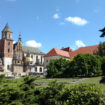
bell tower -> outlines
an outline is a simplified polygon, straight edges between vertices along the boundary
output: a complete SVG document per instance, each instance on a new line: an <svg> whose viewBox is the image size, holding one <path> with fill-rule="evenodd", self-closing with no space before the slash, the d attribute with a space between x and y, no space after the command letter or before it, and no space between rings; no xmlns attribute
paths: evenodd
<svg viewBox="0 0 105 105"><path fill-rule="evenodd" d="M0 51L2 54L0 56L1 57L3 58L4 67L4 71L7 72L13 71L12 70L12 66L13 52L13 43L12 36L12 32L9 27L8 22L2 31L2 38L0 44L1 48L0 46Z"/></svg>
<svg viewBox="0 0 105 105"><path fill-rule="evenodd" d="M12 40L12 32L9 27L8 24L8 22L2 32L2 39L5 39Z"/></svg>

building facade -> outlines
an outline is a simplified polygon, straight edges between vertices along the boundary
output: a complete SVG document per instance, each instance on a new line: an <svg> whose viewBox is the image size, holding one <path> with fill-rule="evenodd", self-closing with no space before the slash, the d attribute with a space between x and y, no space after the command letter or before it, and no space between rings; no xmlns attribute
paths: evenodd
<svg viewBox="0 0 105 105"><path fill-rule="evenodd" d="M2 32L2 36L0 42L0 71L1 75L3 73L7 75L28 75L30 74L39 75L43 74L44 70L44 55L46 55L37 48L24 46L23 45L21 38L21 34L19 34L19 38L17 43L13 44L12 33L12 32L9 27L7 23Z"/></svg>
<svg viewBox="0 0 105 105"><path fill-rule="evenodd" d="M58 59L62 57L63 58L68 59L66 60L73 58L79 54L79 53L86 54L95 54L98 50L98 45L96 45L92 46L82 47L74 51L69 47L60 49L54 48L47 53L44 57L44 67L47 68L48 64L49 66L50 61L54 59Z"/></svg>

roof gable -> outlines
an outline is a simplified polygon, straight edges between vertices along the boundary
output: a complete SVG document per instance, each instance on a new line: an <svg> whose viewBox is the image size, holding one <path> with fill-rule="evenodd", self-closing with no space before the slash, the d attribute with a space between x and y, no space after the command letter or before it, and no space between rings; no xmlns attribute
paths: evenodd
<svg viewBox="0 0 105 105"><path fill-rule="evenodd" d="M49 53L45 55L45 57L52 56L61 56L65 57L70 58L70 56L68 52L66 51L61 50L54 48L49 52Z"/></svg>

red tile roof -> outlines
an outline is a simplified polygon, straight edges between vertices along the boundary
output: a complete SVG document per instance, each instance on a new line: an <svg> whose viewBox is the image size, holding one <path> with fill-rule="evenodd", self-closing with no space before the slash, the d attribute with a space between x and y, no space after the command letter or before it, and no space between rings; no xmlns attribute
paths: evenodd
<svg viewBox="0 0 105 105"><path fill-rule="evenodd" d="M54 48L49 52L49 53L45 55L45 57L52 56L61 56L65 57L70 58L69 52L61 50Z"/></svg>
<svg viewBox="0 0 105 105"><path fill-rule="evenodd" d="M52 56L61 56L69 58L73 58L74 57L80 53L87 54L85 53L90 54L91 54L95 53L98 49L98 45L93 46L83 47L82 47L74 51L68 51L70 52L66 51L65 52L62 48L61 50L54 48L47 54L46 53L45 57Z"/></svg>
<svg viewBox="0 0 105 105"><path fill-rule="evenodd" d="M72 58L80 53L86 54L86 53L90 54L94 54L98 49L98 45L93 46L83 47L82 47L76 50L77 51L70 52L70 58Z"/></svg>

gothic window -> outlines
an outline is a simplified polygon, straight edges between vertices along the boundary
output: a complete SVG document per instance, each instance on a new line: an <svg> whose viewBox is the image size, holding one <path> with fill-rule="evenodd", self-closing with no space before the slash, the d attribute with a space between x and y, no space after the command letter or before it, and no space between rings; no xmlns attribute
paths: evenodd
<svg viewBox="0 0 105 105"><path fill-rule="evenodd" d="M10 45L10 42L8 42L8 45Z"/></svg>
<svg viewBox="0 0 105 105"><path fill-rule="evenodd" d="M36 56L36 63L39 63L38 58L38 56Z"/></svg>
<svg viewBox="0 0 105 105"><path fill-rule="evenodd" d="M5 39L6 36L6 32L4 37Z"/></svg>
<svg viewBox="0 0 105 105"><path fill-rule="evenodd" d="M9 37L10 39L10 35L9 33Z"/></svg>
<svg viewBox="0 0 105 105"><path fill-rule="evenodd" d="M7 65L7 69L9 69L9 65Z"/></svg>
<svg viewBox="0 0 105 105"><path fill-rule="evenodd" d="M41 57L41 65L42 63L42 55Z"/></svg>
<svg viewBox="0 0 105 105"><path fill-rule="evenodd" d="M35 67L35 72L37 72L37 67Z"/></svg>
<svg viewBox="0 0 105 105"><path fill-rule="evenodd" d="M40 72L42 72L42 68L40 68Z"/></svg>
<svg viewBox="0 0 105 105"><path fill-rule="evenodd" d="M8 49L8 54L10 51L10 49Z"/></svg>

